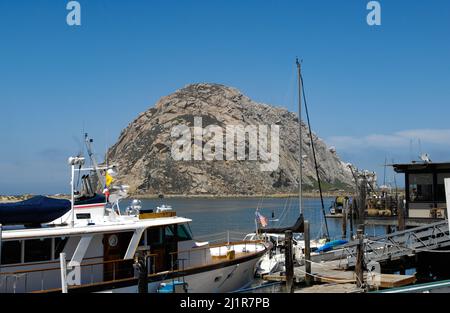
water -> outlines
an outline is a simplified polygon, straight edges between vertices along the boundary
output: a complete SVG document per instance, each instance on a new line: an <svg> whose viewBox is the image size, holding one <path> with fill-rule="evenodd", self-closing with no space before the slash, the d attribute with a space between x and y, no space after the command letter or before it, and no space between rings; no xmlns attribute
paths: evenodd
<svg viewBox="0 0 450 313"><path fill-rule="evenodd" d="M203 237L208 235L230 231L233 232L246 233L255 232L255 211L258 207L260 213L269 219L269 227L290 226L294 224L299 215L299 211L298 198L244 198L222 199L198 198L182 198L150 199L142 200L142 207L146 209L152 209L156 210L156 207L163 204L172 206L179 216L192 219L190 226L194 237ZM310 221L311 237L318 238L322 236L325 232L325 228L320 199L314 198L307 198L303 200L303 210L305 219ZM341 238L341 218L329 218L327 221L331 238ZM366 234L370 236L384 234L385 230L383 227L366 227ZM334 198L324 198L326 212L327 214ZM130 203L130 200L122 202L121 207L124 208ZM275 219L279 219L279 221L271 221L273 212ZM350 232L349 226L346 233Z"/></svg>
<svg viewBox="0 0 450 313"><path fill-rule="evenodd" d="M179 216L191 219L190 227L195 238L201 238L201 240L209 240L216 237L208 235L230 231L241 233L240 237L235 237L231 240L241 240L246 233L255 232L255 209L259 208L260 213L271 220L273 213L278 222L269 222L269 227L290 226L294 224L299 215L298 198L235 198L231 199L189 198L168 198L166 199L152 199L142 200L142 208L156 210L156 207L163 204L172 206ZM311 238L321 238L325 230L324 222L320 199L314 198L305 198L303 202L303 210L305 219L310 221ZM254 290L250 289L245 292L285 292L283 284L269 283L263 286L265 282L256 278L251 287L263 287ZM331 238L341 238L341 227L342 220L338 218L327 218L328 226ZM367 236L385 235L385 228L381 226L366 226L365 231ZM334 198L325 198L324 203L327 215ZM122 210L130 204L131 199L121 203ZM413 274L416 269L409 269L407 274ZM350 229L347 225L347 233L349 237Z"/></svg>

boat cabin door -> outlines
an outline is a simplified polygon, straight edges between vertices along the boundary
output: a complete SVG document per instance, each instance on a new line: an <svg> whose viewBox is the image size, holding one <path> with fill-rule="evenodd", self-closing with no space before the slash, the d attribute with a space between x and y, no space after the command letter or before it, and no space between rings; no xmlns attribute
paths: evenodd
<svg viewBox="0 0 450 313"><path fill-rule="evenodd" d="M104 260L103 271L104 281L112 281L118 279L124 278L133 277L134 273L133 264L133 260L123 260L124 257L133 234L132 232L128 232L124 233L105 234L103 238L103 245L104 249L103 260Z"/></svg>

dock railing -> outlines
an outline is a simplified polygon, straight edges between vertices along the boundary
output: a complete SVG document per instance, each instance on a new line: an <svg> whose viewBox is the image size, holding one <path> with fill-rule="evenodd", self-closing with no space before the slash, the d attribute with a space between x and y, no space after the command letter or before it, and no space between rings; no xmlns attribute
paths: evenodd
<svg viewBox="0 0 450 313"><path fill-rule="evenodd" d="M397 259L403 256L414 255L420 252L429 252L441 248L450 246L450 240L448 222L446 220L439 222L425 226L417 227L380 236L369 239L365 239L365 258L366 262L375 261L380 262ZM352 242L340 247L343 256L347 261L345 267L353 267L356 262L356 243Z"/></svg>

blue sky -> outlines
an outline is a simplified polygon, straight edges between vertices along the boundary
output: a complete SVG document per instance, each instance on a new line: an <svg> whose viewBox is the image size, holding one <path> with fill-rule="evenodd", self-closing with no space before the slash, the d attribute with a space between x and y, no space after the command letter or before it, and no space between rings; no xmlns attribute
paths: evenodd
<svg viewBox="0 0 450 313"><path fill-rule="evenodd" d="M83 129L93 135L97 153L102 156L108 146L113 144L124 127L163 96L193 82L215 82L233 86L257 101L278 105L295 112L295 56L303 58L303 70L313 129L330 145L335 145L340 156L359 167L377 171L382 175L384 159L406 162L421 151L429 152L434 161L450 161L449 91L450 87L450 2L446 0L420 1L380 1L382 8L382 26L369 27L366 22L366 0L332 1L244 1L232 0L144 1L80 0L82 25L69 27L66 23L66 0L0 0L0 194L69 192L67 156L78 153Z"/></svg>

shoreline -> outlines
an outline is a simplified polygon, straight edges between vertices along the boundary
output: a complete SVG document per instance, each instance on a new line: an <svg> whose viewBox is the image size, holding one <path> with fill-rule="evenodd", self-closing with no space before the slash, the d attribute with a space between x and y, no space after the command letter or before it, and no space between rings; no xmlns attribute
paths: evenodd
<svg viewBox="0 0 450 313"><path fill-rule="evenodd" d="M215 195L209 195L205 194L197 195L175 194L167 194L162 197L158 195L150 194L144 194L130 195L129 198L144 199L178 199L182 198L189 199L238 199L240 198L245 199L276 198L297 198L298 194L295 193L291 194L257 194L253 195L237 194ZM349 192L323 192L322 194L324 198L327 198L341 196L353 196L353 193ZM309 198L320 198L320 194L317 192L304 192L302 197Z"/></svg>
<svg viewBox="0 0 450 313"><path fill-rule="evenodd" d="M148 199L240 199L283 198L295 198L299 195L294 193L291 194L287 193L282 194L256 194L252 195L238 194L228 194L214 195L202 194L198 195L176 194L166 194L161 196L156 194L129 194L128 199L134 198L143 200ZM24 201L36 195L25 194L23 195L0 195L0 203L8 203ZM333 198L339 196L353 196L352 192L337 191L335 192L323 192L323 198ZM302 197L309 198L320 198L320 194L317 192L304 192ZM70 195L58 194L53 195L44 195L51 198L66 199L70 199Z"/></svg>

